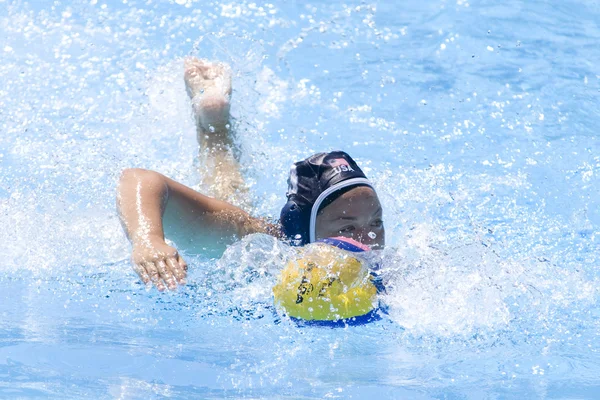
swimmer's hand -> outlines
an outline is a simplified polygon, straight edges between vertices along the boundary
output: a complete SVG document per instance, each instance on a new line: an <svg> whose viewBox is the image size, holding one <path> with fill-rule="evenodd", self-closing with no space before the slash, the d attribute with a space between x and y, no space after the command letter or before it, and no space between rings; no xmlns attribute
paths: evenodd
<svg viewBox="0 0 600 400"><path fill-rule="evenodd" d="M145 284L151 282L156 286L159 291L164 291L166 287L171 290L175 290L178 284L184 285L187 272L187 264L180 256L175 248L166 244L162 238L145 238L144 240L133 242L132 259L133 268Z"/></svg>

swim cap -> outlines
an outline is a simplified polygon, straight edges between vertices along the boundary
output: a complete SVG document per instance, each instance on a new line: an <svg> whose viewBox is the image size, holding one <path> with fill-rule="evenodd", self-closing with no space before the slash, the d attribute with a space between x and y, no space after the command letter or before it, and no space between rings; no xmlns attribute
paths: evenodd
<svg viewBox="0 0 600 400"><path fill-rule="evenodd" d="M351 239L345 238L327 238L302 250L298 258L290 261L282 271L277 284L273 289L275 303L284 310L288 316L305 321L336 321L352 319L372 314L377 306L377 289L366 263L354 254L364 251L365 246Z"/></svg>
<svg viewBox="0 0 600 400"><path fill-rule="evenodd" d="M353 159L346 153L342 151L334 151L327 153L318 153L304 160L297 162L292 166L288 181L287 202L281 212L280 220L284 235L291 239L293 245L302 245L316 241L316 218L320 207L340 195L345 190L358 186L373 187L366 176Z"/></svg>

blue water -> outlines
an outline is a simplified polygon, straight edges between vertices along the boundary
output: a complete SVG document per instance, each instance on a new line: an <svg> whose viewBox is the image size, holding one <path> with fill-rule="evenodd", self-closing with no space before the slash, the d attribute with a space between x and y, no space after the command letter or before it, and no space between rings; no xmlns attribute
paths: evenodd
<svg viewBox="0 0 600 400"><path fill-rule="evenodd" d="M600 398L599 226L600 4L596 0L530 1L277 1L271 2L148 1L0 1L0 292L0 398L110 399L219 398L584 399ZM274 310L270 289L290 249L265 236L250 236L217 255L184 242L178 245L191 267L188 285L174 293L157 293L140 285L129 265L129 245L119 225L113 200L119 172L126 167L152 168L194 187L199 181L194 125L183 83L182 58L188 54L229 62L234 72L233 108L238 144L257 215L276 216L283 202L289 164L314 152L341 148L353 155L376 184L384 205L388 247L382 255L388 293L381 298L389 313L375 323L344 328L298 327Z"/></svg>

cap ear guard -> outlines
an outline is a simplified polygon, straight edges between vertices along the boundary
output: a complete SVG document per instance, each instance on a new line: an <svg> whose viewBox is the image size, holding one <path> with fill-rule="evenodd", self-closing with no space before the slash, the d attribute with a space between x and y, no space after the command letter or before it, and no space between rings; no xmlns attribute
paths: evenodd
<svg viewBox="0 0 600 400"><path fill-rule="evenodd" d="M309 230L310 212L307 213L292 200L290 199L282 209L280 217L280 221L282 228L283 234L290 239L290 243L295 246L302 246L308 243L310 239Z"/></svg>

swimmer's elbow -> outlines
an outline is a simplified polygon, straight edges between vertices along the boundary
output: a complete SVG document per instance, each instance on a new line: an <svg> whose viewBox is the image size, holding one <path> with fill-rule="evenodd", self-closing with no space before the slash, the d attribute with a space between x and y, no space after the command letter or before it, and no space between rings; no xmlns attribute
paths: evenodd
<svg viewBox="0 0 600 400"><path fill-rule="evenodd" d="M121 173L119 181L120 184L135 181L135 182L144 181L155 180L162 175L157 172L140 168L125 168Z"/></svg>
<svg viewBox="0 0 600 400"><path fill-rule="evenodd" d="M118 192L121 193L126 190L141 186L145 188L157 188L162 191L166 186L165 177L161 174L157 172L139 168L126 168L121 173L118 184Z"/></svg>

